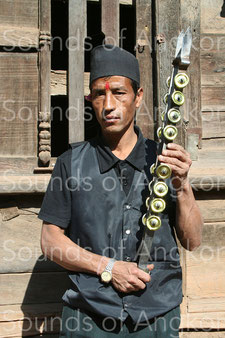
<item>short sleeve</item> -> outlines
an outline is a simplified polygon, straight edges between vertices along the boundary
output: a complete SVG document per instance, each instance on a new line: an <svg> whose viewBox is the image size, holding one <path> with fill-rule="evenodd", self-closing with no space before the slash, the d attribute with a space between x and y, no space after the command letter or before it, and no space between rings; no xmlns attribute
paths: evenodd
<svg viewBox="0 0 225 338"><path fill-rule="evenodd" d="M38 217L42 220L53 224L58 226L62 228L67 228L70 223L71 219L71 193L68 185L71 169L71 151L68 151L57 159L48 187L46 192L44 198Z"/></svg>

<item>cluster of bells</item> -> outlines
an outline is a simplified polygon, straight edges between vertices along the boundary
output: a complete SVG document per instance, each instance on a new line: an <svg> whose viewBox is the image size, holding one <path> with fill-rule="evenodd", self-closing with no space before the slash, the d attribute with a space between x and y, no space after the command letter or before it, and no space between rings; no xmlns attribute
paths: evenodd
<svg viewBox="0 0 225 338"><path fill-rule="evenodd" d="M154 176L154 181L150 182L149 185L150 196L146 200L147 213L143 215L142 219L142 223L150 230L156 230L160 228L161 224L161 220L158 215L163 212L166 207L166 201L162 198L167 195L168 191L168 187L164 180L170 177L172 173L171 169L168 165L164 164L160 164L156 165L154 162L150 169L151 174ZM164 126L159 128L157 131L157 135L160 140L163 136L167 143L173 141L176 137L178 133L177 127L175 126L181 119L181 114L178 107L183 105L185 100L184 95L181 90L187 86L189 82L188 76L184 73L178 73L174 78L174 84L176 88L173 92L171 96L172 104L173 108L170 109L167 113L163 112L161 116ZM169 93L164 96L164 102L167 106ZM167 80L167 85L169 89L171 78L170 80L170 76ZM153 188L152 187L152 182L155 182Z"/></svg>

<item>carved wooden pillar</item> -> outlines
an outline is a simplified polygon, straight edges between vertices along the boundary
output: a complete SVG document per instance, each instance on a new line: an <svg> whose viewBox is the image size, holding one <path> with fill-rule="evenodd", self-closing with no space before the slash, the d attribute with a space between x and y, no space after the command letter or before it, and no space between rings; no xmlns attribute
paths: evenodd
<svg viewBox="0 0 225 338"><path fill-rule="evenodd" d="M40 0L40 35L39 39L40 57L40 101L39 124L39 160L41 166L48 166L51 158L51 116L50 109L51 105L50 98L51 100L50 86L51 64L51 4L51 0Z"/></svg>
<svg viewBox="0 0 225 338"><path fill-rule="evenodd" d="M101 0L101 9L102 21L101 23L102 31L105 35L105 43L108 44L115 45L119 46L119 34L120 36L119 27L120 19L119 17L120 15L119 0Z"/></svg>

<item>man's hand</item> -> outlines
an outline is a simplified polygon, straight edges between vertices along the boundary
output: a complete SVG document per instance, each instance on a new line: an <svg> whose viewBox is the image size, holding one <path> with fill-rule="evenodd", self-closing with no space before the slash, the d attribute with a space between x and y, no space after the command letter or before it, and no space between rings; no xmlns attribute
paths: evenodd
<svg viewBox="0 0 225 338"><path fill-rule="evenodd" d="M190 154L181 146L174 143L170 143L167 145L167 149L163 150L162 155L159 156L159 161L162 163L168 164L172 170L173 174L172 181L172 183L175 189L178 190L183 187L186 183L189 170L192 163L192 162L190 158Z"/></svg>
<svg viewBox="0 0 225 338"><path fill-rule="evenodd" d="M116 261L113 267L112 274L112 283L115 288L120 292L128 293L131 292L140 290L146 288L146 283L150 282L151 278L149 274L138 268L136 263L127 262L121 261ZM147 266L149 270L149 271L153 270L154 266L155 265L151 264Z"/></svg>

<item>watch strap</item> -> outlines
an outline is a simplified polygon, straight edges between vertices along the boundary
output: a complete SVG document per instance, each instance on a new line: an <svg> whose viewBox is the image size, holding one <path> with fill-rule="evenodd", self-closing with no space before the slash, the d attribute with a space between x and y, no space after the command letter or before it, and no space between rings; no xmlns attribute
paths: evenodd
<svg viewBox="0 0 225 338"><path fill-rule="evenodd" d="M104 271L112 272L112 271L114 264L116 261L115 259L111 258L105 268Z"/></svg>

